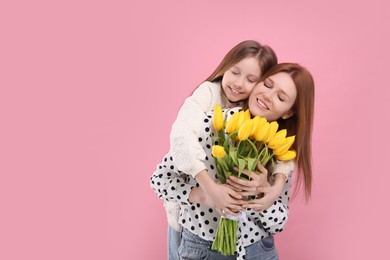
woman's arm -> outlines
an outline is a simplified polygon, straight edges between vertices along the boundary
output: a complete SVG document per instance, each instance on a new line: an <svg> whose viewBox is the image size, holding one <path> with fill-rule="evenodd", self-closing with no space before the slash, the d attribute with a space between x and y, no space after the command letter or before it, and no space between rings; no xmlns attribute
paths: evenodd
<svg viewBox="0 0 390 260"><path fill-rule="evenodd" d="M261 173L257 174L253 172L244 171L243 173L250 177L250 181L235 178L232 176L228 182L235 190L240 192L243 196L256 196L260 193L265 193L262 197L246 201L245 207L247 208L247 215L255 222L256 222L266 230L272 233L281 232L288 219L288 212L289 192L291 180L291 177L282 183L282 180L285 180L285 175L276 175L276 182L273 187L268 181L267 174L268 176L268 172L259 162L258 168ZM283 189L279 189L281 185Z"/></svg>
<svg viewBox="0 0 390 260"><path fill-rule="evenodd" d="M152 188L159 198L164 200L178 202L186 204L190 203L189 200L190 191L197 185L193 183L189 184L186 180L187 176L185 174L179 173L174 163L170 154L167 154L161 163L157 165L156 169L152 176L151 175L150 184Z"/></svg>

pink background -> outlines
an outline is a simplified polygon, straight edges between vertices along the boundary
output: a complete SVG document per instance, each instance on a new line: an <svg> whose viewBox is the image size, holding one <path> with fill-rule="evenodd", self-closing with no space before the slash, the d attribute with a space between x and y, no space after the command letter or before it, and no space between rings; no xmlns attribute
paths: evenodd
<svg viewBox="0 0 390 260"><path fill-rule="evenodd" d="M389 213L388 191L389 173L389 115L390 7L387 0L355 1L330 0L326 1L149 1L44 1L2 1L0 5L0 113L1 117L0 168L0 259L10 260L17 259L63 260L74 259L166 259L166 222L161 200L156 197L149 185L149 179L156 165L168 150L170 128L183 101L200 82L208 76L229 49L242 40L253 39L273 46L281 61L298 62L310 69L316 81L316 106L313 144L314 182L312 201L306 205L300 196L291 203L291 217L285 231L275 237L281 259L298 260L359 259L383 259L388 255Z"/></svg>

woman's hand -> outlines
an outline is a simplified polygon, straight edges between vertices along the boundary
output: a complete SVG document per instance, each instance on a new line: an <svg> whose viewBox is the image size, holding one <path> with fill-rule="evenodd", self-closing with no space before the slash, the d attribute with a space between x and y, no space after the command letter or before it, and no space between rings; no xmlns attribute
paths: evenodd
<svg viewBox="0 0 390 260"><path fill-rule="evenodd" d="M231 187L241 195L244 196L256 196L261 192L259 191L263 188L269 187L270 185L267 179L268 177L268 170L264 167L262 166L260 162L258 162L257 165L259 172L259 173L252 172L247 170L243 170L243 174L249 177L250 180L245 180L232 176L231 175L227 181L227 182Z"/></svg>
<svg viewBox="0 0 390 260"><path fill-rule="evenodd" d="M244 196L256 196L257 199L247 200L243 207L247 208L251 208L256 211L261 211L269 208L275 201L280 195L283 189L286 179L285 175L281 174L276 174L274 184L272 187L268 181L268 173L267 169L258 162L257 166L260 172L259 174L245 170L244 169L243 174L247 175L251 180L244 180L231 176L227 183L236 191L240 194Z"/></svg>

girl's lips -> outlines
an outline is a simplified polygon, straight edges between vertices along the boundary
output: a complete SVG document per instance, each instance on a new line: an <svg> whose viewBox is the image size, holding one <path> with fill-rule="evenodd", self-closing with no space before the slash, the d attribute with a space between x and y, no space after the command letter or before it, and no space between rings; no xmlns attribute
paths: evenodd
<svg viewBox="0 0 390 260"><path fill-rule="evenodd" d="M257 97L256 99L257 103L262 107L265 109L269 110L268 106L263 102L259 99Z"/></svg>
<svg viewBox="0 0 390 260"><path fill-rule="evenodd" d="M238 94L236 95L241 94L241 93L236 90L232 89L234 88L229 87L230 91L234 94Z"/></svg>

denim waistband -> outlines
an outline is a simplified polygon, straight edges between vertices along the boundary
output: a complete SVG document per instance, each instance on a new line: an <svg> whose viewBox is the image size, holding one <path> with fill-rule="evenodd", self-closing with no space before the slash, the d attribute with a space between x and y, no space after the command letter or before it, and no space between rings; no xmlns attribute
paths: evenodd
<svg viewBox="0 0 390 260"><path fill-rule="evenodd" d="M210 241L203 239L196 235L192 233L188 230L185 228L183 228L182 233L182 238L184 238L188 241L201 244L206 245L210 247L212 246L213 241Z"/></svg>

